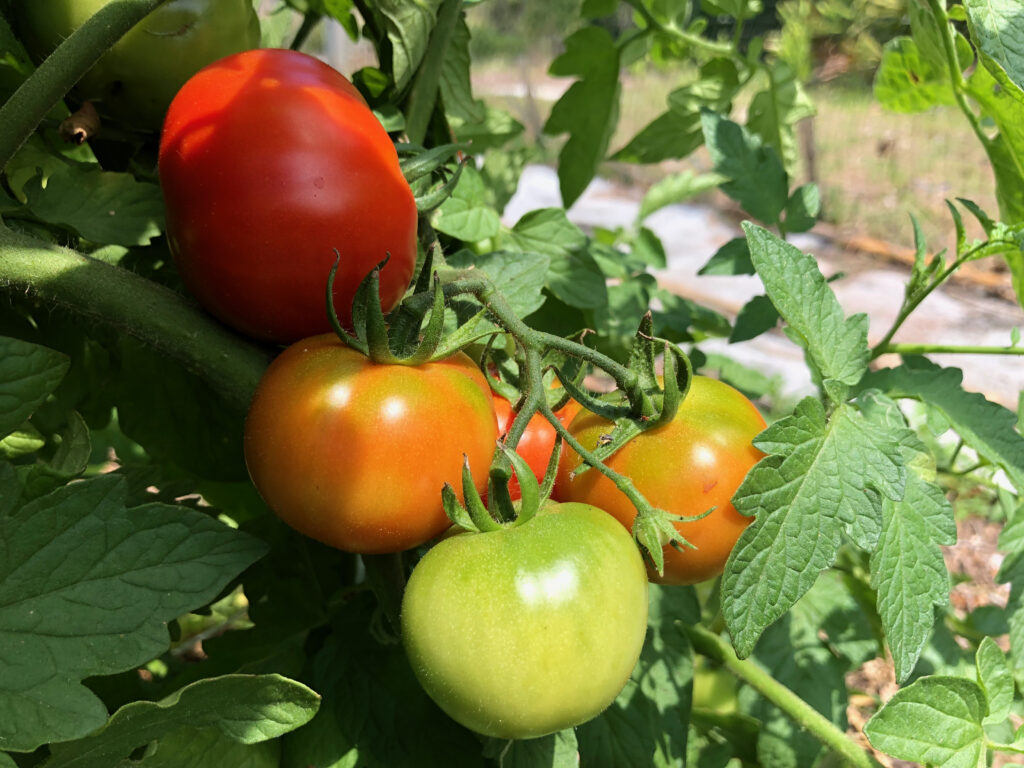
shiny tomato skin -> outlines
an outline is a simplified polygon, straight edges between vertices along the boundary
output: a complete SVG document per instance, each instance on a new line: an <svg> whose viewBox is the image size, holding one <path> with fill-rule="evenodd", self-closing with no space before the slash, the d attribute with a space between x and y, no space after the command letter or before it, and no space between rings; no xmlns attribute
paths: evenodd
<svg viewBox="0 0 1024 768"><path fill-rule="evenodd" d="M538 482L542 482L555 444L556 432L553 426L540 414L536 413L531 418L516 447L516 451L527 463L532 470ZM499 435L504 436L511 426L515 416L511 403L506 398L495 394L494 403ZM579 404L571 400L554 414L563 425L567 425L579 410ZM512 501L521 498L520 484L517 477L513 475L509 482L509 490Z"/></svg>
<svg viewBox="0 0 1024 768"><path fill-rule="evenodd" d="M336 248L341 257L334 290L335 308L344 326L351 324L351 304L356 288L375 265L391 255L380 276L380 298L386 312L395 306L409 286L416 262L417 211L413 195L402 174L395 148L382 126L349 80L318 59L295 51L263 48L226 57L201 70L183 86L169 108L161 139L158 170L166 204L167 233L172 253L187 288L217 318L254 338L285 343L330 330L324 296Z"/></svg>
<svg viewBox="0 0 1024 768"><path fill-rule="evenodd" d="M259 19L250 0L170 0L152 12L114 44L76 84L73 95L77 101L92 100L103 117L137 129L158 131L171 100L187 79L204 66L227 55L257 47L260 41ZM48 56L63 40L111 0L23 0L14 4L12 13L26 47L37 61Z"/></svg>
<svg viewBox="0 0 1024 768"><path fill-rule="evenodd" d="M600 509L580 504L551 504L522 526L484 533L463 532L440 541L417 564L406 587L402 607L402 637L411 665L424 689L452 718L480 734L503 739L530 739L580 724L600 714L615 698L628 680L642 649L647 624L648 588L645 567L636 545L620 525Z"/></svg>
<svg viewBox="0 0 1024 768"><path fill-rule="evenodd" d="M477 487L483 490L497 435L492 400L486 381L474 363L462 352L438 362L417 366L376 364L346 346L331 333L294 343L273 361L258 386L246 422L244 441L246 463L254 484L270 508L286 523L312 538L346 551L364 553L396 552L415 547L442 533L450 525L441 505L441 491L446 481L460 491L464 455L468 457Z"/></svg>
<svg viewBox="0 0 1024 768"><path fill-rule="evenodd" d="M664 576L651 571L651 580L666 585L694 584L719 575L735 543L751 519L736 511L730 500L750 468L764 455L750 441L767 426L762 416L746 397L725 383L707 377L696 376L672 423L640 434L605 461L609 467L630 477L649 503L674 515L695 516L715 507L711 513L698 521L675 524L677 529L697 549L664 547ZM554 497L561 501L576 501L600 506L630 529L637 512L628 499L609 479L592 469L575 477L569 476L581 463L580 455L568 448L556 482ZM588 450L595 448L601 436L612 429L611 423L588 411L580 412L568 429Z"/></svg>

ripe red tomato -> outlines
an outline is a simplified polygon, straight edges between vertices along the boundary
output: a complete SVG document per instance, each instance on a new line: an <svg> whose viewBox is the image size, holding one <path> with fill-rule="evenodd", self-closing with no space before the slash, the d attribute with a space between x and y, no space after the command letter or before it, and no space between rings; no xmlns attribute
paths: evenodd
<svg viewBox="0 0 1024 768"><path fill-rule="evenodd" d="M539 483L543 480L554 446L556 438L555 428L538 412L530 420L516 447L516 452L528 463ZM495 394L494 403L499 435L505 436L515 417L511 403L503 397ZM571 400L554 414L566 426L582 406ZM509 490L512 500L520 499L521 495L519 479L514 474L509 483Z"/></svg>
<svg viewBox="0 0 1024 768"><path fill-rule="evenodd" d="M524 524L484 533L461 532L436 544L415 567L404 592L401 617L403 641L412 667L425 691L455 720L478 733L502 739L529 739L571 727L597 716L613 701L628 680L642 649L647 626L648 588L642 557L628 533L603 511L583 504L551 504Z"/></svg>
<svg viewBox="0 0 1024 768"><path fill-rule="evenodd" d="M707 377L696 376L672 423L640 434L605 461L609 467L630 477L639 491L656 507L681 516L696 516L714 507L714 512L697 521L675 524L678 531L697 549L685 548L682 552L668 545L664 549L664 574L661 578L651 570L651 580L664 584L694 584L720 574L737 539L752 519L737 513L730 500L750 468L764 455L750 442L767 424L749 400L727 384ZM629 500L607 477L592 469L571 479L570 474L582 462L579 455L567 447L564 463L560 466L554 496L560 501L577 501L592 504L607 511L630 529L637 512ZM570 432L588 449L594 449L602 435L611 431L612 423L584 410L570 424Z"/></svg>
<svg viewBox="0 0 1024 768"><path fill-rule="evenodd" d="M312 538L347 551L365 553L395 552L414 547L442 533L450 525L441 504L441 490L446 481L459 491L464 455L468 457L477 488L483 490L497 435L490 390L478 367L462 352L438 362L413 367L377 364L345 346L334 334L324 334L295 343L275 359L261 380L249 411L244 436L245 458L252 480L269 507L285 522Z"/></svg>
<svg viewBox="0 0 1024 768"><path fill-rule="evenodd" d="M401 172L395 147L352 83L318 59L290 50L260 49L228 56L202 69L181 88L168 110L160 145L159 170L166 206L167 232L172 253L186 286L213 315L248 335L271 341L289 342L330 329L324 303L328 274L338 249L341 259L334 290L335 309L344 325L351 324L351 303L356 287L372 268L390 254L380 277L380 293L385 312L395 306L409 286L415 267L417 213L413 195Z"/></svg>

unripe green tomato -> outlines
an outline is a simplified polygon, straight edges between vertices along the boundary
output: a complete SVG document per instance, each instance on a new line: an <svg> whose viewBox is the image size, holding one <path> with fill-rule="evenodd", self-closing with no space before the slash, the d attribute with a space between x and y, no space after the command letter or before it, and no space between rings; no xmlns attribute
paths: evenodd
<svg viewBox="0 0 1024 768"><path fill-rule="evenodd" d="M132 128L158 131L172 98L187 79L204 66L229 54L258 47L260 40L259 21L250 0L170 0L145 18L114 45L78 83L73 93L77 101L94 101L100 114ZM59 44L110 0L15 0L15 16L22 39L30 53L39 60L50 54Z"/></svg>
<svg viewBox="0 0 1024 768"><path fill-rule="evenodd" d="M603 511L585 504L551 504L523 525L485 533L465 532L443 539L424 556L412 573L402 601L402 635L410 663L423 688L452 719L481 734L502 739L530 739L578 725L600 714L623 689L641 652L647 627L648 592L646 570L637 546L623 527Z"/></svg>

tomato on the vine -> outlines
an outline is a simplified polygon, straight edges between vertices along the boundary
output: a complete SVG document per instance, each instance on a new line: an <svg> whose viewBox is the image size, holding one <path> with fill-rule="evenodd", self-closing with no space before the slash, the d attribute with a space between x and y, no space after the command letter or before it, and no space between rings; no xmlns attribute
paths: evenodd
<svg viewBox="0 0 1024 768"><path fill-rule="evenodd" d="M252 480L267 504L282 520L306 535L343 550L364 553L396 552L417 546L442 533L450 525L440 502L444 483L460 488L464 457L468 457L477 488L483 490L497 435L490 390L480 370L462 352L440 361L417 366L375 364L331 334L324 334L293 344L273 361L258 386L247 418L244 438L245 458Z"/></svg>
<svg viewBox="0 0 1024 768"><path fill-rule="evenodd" d="M224 56L257 47L260 41L259 19L250 0L170 0L147 16L116 43L77 83L74 92L76 99L94 101L101 114L133 128L158 130L172 98L181 86L202 67ZM110 0L31 0L14 3L15 19L26 47L37 60L46 57L68 36Z"/></svg>
<svg viewBox="0 0 1024 768"><path fill-rule="evenodd" d="M324 300L328 274L338 252L340 261L334 285L334 307L344 326L351 324L351 304L356 288L375 265L390 257L380 274L380 297L385 312L396 306L411 282L417 254L417 210L412 192L402 174L394 144L354 86L342 75L314 57L290 50L262 49L229 56L201 70L182 87L168 111L160 144L159 170L166 206L167 232L171 250L186 286L213 315L248 335L276 342L289 342L330 329Z"/></svg>
<svg viewBox="0 0 1024 768"><path fill-rule="evenodd" d="M528 464L538 481L542 483L556 440L556 430L543 415L536 413L530 419L525 430L516 446L516 451ZM494 402L499 435L504 436L510 427L516 415L510 402L500 395L495 395ZM581 406L571 399L567 404L554 413L563 425L567 425L579 410ZM521 493L518 479L514 474L509 482L509 491L512 501L520 498Z"/></svg>
<svg viewBox="0 0 1024 768"><path fill-rule="evenodd" d="M623 688L642 650L647 620L647 579L642 559L633 540L619 524L601 510L583 504L551 504L522 525L484 533L463 532L440 541L417 564L406 587L402 607L402 634L410 663L424 689L452 718L480 734L505 739L534 738L579 724L603 712Z"/></svg>
<svg viewBox="0 0 1024 768"><path fill-rule="evenodd" d="M723 382L697 375L671 423L639 434L605 461L606 465L629 478L652 505L675 515L692 517L713 509L711 513L696 521L675 523L676 528L696 549L685 547L681 551L667 545L664 549L664 576L651 572L651 580L664 584L694 584L720 574L735 543L751 519L737 512L730 501L749 469L764 455L750 442L767 424L747 397ZM630 529L637 511L629 500L607 477L592 469L574 477L573 472L581 463L581 456L567 447L564 463L560 466L554 496L561 501L577 501L600 506ZM586 449L593 450L614 425L589 411L583 411L570 423L570 432Z"/></svg>

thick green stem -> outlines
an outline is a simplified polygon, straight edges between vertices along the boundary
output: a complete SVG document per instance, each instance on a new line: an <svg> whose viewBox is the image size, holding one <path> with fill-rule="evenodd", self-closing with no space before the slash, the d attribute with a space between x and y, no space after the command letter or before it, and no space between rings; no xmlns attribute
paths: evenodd
<svg viewBox="0 0 1024 768"><path fill-rule="evenodd" d="M834 724L792 691L777 681L766 671L752 661L739 659L730 645L720 637L700 625L680 624L697 652L720 663L762 695L849 764L861 768L872 768L876 765L867 753Z"/></svg>
<svg viewBox="0 0 1024 768"><path fill-rule="evenodd" d="M904 355L953 354L1020 355L1024 355L1024 347L1011 347L967 345L916 344L912 343L891 343L877 349L879 354L892 353Z"/></svg>
<svg viewBox="0 0 1024 768"><path fill-rule="evenodd" d="M64 41L58 47L0 108L0 169L4 168L50 110L90 68L98 58L129 30L166 0L114 0L102 8Z"/></svg>
<svg viewBox="0 0 1024 768"><path fill-rule="evenodd" d="M114 327L161 351L204 379L223 395L227 403L241 410L247 409L253 393L270 359L270 353L231 332L182 296L131 271L95 260L71 250L42 242L0 226L0 294L32 295L48 303L66 308L79 315Z"/></svg>

